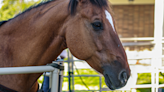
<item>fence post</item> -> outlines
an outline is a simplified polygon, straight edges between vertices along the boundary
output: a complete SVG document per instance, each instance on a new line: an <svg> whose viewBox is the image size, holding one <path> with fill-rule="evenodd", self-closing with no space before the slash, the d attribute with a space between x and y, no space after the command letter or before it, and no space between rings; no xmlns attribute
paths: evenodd
<svg viewBox="0 0 164 92"><path fill-rule="evenodd" d="M58 81L59 74L59 70L57 69L55 69L51 74L52 81L52 85L51 92L58 92L58 85L59 79Z"/></svg>
<svg viewBox="0 0 164 92"><path fill-rule="evenodd" d="M154 58L158 61L153 61L154 63L152 64L156 65L156 67L162 66L162 57L161 59L162 55L162 50L163 52L162 47L162 39L164 35L163 33L164 19L164 12L163 14L164 10L163 7L164 9L164 1L162 0L155 0L155 16L154 20L155 18L154 22L155 20L154 25L155 25L154 28L154 40L155 44L154 49Z"/></svg>
<svg viewBox="0 0 164 92"><path fill-rule="evenodd" d="M74 72L73 66L74 62L73 60L73 56L69 51L68 54L68 79L69 83L68 88L69 88L69 92L74 92L74 76L73 72Z"/></svg>
<svg viewBox="0 0 164 92"><path fill-rule="evenodd" d="M155 87L156 85L155 89L156 87L156 92L158 92L159 79L159 75L158 68L161 67L162 67L162 60L163 52L163 48L162 44L163 46L162 39L164 35L164 31L163 33L164 27L164 0L155 0L155 12L154 16L155 14L154 26L155 24L154 29L154 40L155 44L154 49L154 56L153 65L155 65L156 80ZM153 92L153 90L151 91Z"/></svg>

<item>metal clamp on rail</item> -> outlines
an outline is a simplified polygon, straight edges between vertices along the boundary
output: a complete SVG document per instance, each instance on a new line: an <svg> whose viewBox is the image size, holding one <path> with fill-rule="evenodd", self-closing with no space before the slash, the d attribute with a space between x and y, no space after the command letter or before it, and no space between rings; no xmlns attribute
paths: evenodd
<svg viewBox="0 0 164 92"><path fill-rule="evenodd" d="M64 70L64 66L58 65L60 64L52 63L50 64L46 64L49 66L51 66L58 69L62 71Z"/></svg>

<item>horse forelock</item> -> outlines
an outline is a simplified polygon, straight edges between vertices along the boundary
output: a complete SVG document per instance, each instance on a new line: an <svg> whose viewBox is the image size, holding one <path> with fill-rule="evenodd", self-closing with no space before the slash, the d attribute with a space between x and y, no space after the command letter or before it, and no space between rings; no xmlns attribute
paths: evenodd
<svg viewBox="0 0 164 92"><path fill-rule="evenodd" d="M104 7L108 7L108 5L107 0L90 0L91 3L95 5L100 7L100 8Z"/></svg>
<svg viewBox="0 0 164 92"><path fill-rule="evenodd" d="M92 4L97 6L101 8L106 7L104 8L109 7L108 0L89 0L91 3ZM71 13L71 15L74 15L75 14L78 3L78 0L70 0L68 8Z"/></svg>

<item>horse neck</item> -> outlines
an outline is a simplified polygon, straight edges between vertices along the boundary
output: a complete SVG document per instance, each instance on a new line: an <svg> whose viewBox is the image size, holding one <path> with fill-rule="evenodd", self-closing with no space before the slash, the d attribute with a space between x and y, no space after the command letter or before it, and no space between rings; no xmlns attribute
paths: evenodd
<svg viewBox="0 0 164 92"><path fill-rule="evenodd" d="M5 61L7 62L14 62L9 66L15 66L36 65L42 65L50 62L56 58L61 52L63 50L66 48L65 43L65 34L63 30L61 30L64 22L68 16L67 6L68 5L64 3L68 0L64 1L58 0L60 1L54 1L47 4L31 10L26 13L22 14L10 21L0 28L1 31L0 34L1 35L0 39L4 39L4 41L1 41L1 46L5 44L5 48L3 52L1 53L6 57L12 57ZM5 54L5 52L10 49L11 54ZM19 62L17 61L21 61L21 63Z"/></svg>
<svg viewBox="0 0 164 92"><path fill-rule="evenodd" d="M65 21L69 15L67 10L68 4L69 0L57 0L30 10L7 22L0 27L0 67L13 66L27 66L40 65L44 65L53 61L66 47L65 37L65 33L62 29L65 22ZM1 84L9 88L16 90L20 92L35 92L33 91L27 91L27 90L32 88L32 86L34 86L37 79L40 75L41 74L28 74L24 75L8 75L0 76L0 84ZM12 83L11 81L12 78Z"/></svg>

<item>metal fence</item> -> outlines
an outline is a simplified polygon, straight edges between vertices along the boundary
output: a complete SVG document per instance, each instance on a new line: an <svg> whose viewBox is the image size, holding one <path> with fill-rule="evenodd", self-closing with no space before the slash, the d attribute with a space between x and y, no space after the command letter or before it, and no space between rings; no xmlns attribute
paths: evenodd
<svg viewBox="0 0 164 92"><path fill-rule="evenodd" d="M51 91L52 92L58 92L58 87L59 79L58 81L59 75L59 71L58 67L54 67L56 66L55 62L52 66L35 66L21 67L10 67L0 68L0 75L15 74L22 74L37 73L50 72L51 74L51 80L54 81L50 83Z"/></svg>
<svg viewBox="0 0 164 92"><path fill-rule="evenodd" d="M157 65L158 61L161 62L162 57L151 56L149 57L134 58L130 58L130 59L137 60L147 59L152 63L148 66L140 65L130 65L132 72L131 76L126 86L118 90L123 92L127 91L136 92L136 89L139 88L151 88L151 92L160 92L159 89L159 88L164 87L164 84L159 84L159 72L164 72L164 68ZM74 62L79 62L79 60L74 60L72 55L69 52L69 57L67 62L68 64L68 72L69 72L68 76L65 76L65 78L68 78L69 82L68 88L69 88L68 92L73 92L80 91L78 92L89 91L100 91L98 92L106 91L110 91L110 89L102 87L102 75L74 75L73 72L75 71L74 66ZM99 77L99 90L75 90L74 87L74 77ZM122 40L122 41L126 40L135 41L133 42L127 43L123 43L124 46L141 46L150 45L154 45L156 44L153 37L148 37L150 38L144 37L146 38L137 38L129 39L131 38L123 39ZM136 84L138 75L138 73L150 73L151 75L151 84L146 84L138 85ZM145 45L145 42L137 42L138 40L141 41L148 41ZM139 69L135 67L139 66L143 68L144 69ZM156 54L155 52L154 54ZM65 92L67 92L66 90Z"/></svg>

